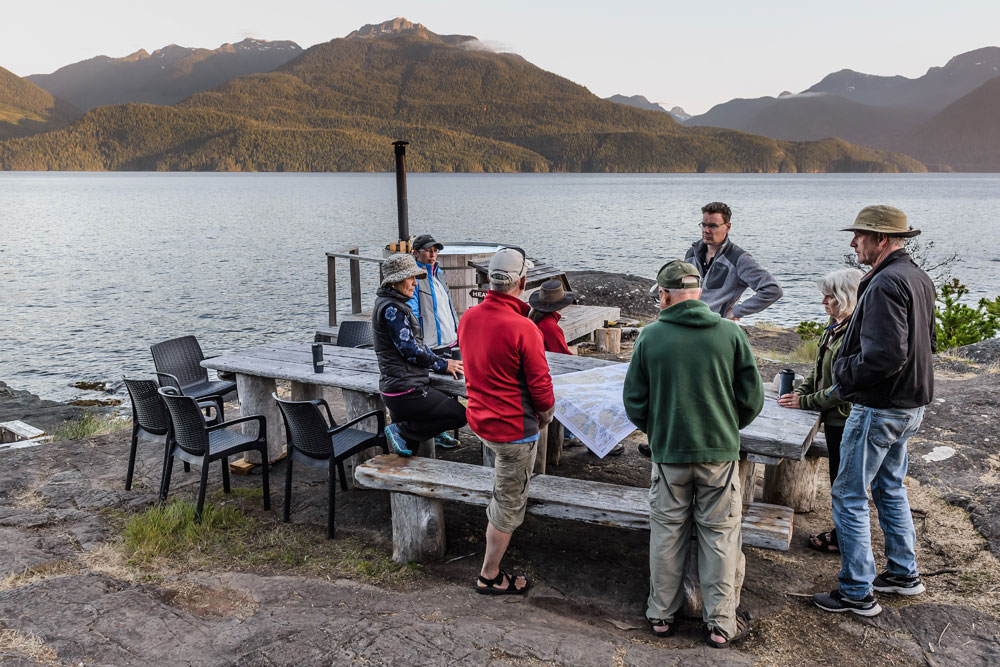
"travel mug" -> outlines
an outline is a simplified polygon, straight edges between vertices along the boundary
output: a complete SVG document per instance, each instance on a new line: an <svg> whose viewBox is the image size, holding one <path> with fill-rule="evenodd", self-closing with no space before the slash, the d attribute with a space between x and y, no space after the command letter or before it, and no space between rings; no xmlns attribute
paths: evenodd
<svg viewBox="0 0 1000 667"><path fill-rule="evenodd" d="M778 395L781 396L792 392L795 373L794 369L782 369L779 374L779 386Z"/></svg>
<svg viewBox="0 0 1000 667"><path fill-rule="evenodd" d="M313 369L315 373L322 373L324 369L323 352L323 345L320 343L312 343L312 355Z"/></svg>

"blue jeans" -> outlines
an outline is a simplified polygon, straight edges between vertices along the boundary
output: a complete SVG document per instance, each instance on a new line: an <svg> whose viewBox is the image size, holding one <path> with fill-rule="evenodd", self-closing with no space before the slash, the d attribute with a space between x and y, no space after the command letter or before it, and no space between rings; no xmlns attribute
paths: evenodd
<svg viewBox="0 0 1000 667"><path fill-rule="evenodd" d="M907 470L907 440L917 432L924 413L924 407L906 409L894 408L870 408L854 405L846 423L840 450L841 459L838 474L831 491L833 503L833 517L838 537L842 566L839 576L841 594L853 599L865 598L871 591L876 570L871 544L871 532L867 491L870 486L873 501L878 511L879 522L885 537L885 550L890 574L913 576L918 574L915 558L915 543L916 537L904 482Z"/></svg>

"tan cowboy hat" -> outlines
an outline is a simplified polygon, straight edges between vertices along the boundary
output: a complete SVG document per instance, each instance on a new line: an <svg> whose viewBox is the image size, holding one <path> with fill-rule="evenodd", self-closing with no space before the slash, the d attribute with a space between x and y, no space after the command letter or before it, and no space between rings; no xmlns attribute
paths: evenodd
<svg viewBox="0 0 1000 667"><path fill-rule="evenodd" d="M529 305L535 310L541 312L555 312L561 310L572 302L575 298L575 294L564 290L562 282L556 279L550 279L542 284L540 289L532 293L529 297Z"/></svg>
<svg viewBox="0 0 1000 667"><path fill-rule="evenodd" d="M426 272L417 265L416 261L411 254L392 254L386 259L382 265L383 277L380 286L385 287L391 284L399 282L409 277L415 277L421 279L426 278Z"/></svg>
<svg viewBox="0 0 1000 667"><path fill-rule="evenodd" d="M885 205L871 205L865 207L860 211L851 227L845 228L840 231L866 231L884 234L888 236L913 237L921 233L921 231L908 226L906 214L900 209Z"/></svg>

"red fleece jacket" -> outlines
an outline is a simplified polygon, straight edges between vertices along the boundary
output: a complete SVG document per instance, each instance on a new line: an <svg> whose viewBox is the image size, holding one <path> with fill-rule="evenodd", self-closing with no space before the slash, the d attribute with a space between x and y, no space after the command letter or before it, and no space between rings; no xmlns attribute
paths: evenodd
<svg viewBox="0 0 1000 667"><path fill-rule="evenodd" d="M553 312L545 315L536 325L543 335L544 346L546 351L567 354L571 354L567 344L563 330L559 327L558 322L561 318L560 312Z"/></svg>
<svg viewBox="0 0 1000 667"><path fill-rule="evenodd" d="M466 415L471 428L479 437L496 442L512 442L532 436L540 432L536 414L551 409L554 404L554 395L541 332L526 316L530 306L513 296L489 291L483 303L468 309L460 319L458 337L465 373L468 403Z"/></svg>

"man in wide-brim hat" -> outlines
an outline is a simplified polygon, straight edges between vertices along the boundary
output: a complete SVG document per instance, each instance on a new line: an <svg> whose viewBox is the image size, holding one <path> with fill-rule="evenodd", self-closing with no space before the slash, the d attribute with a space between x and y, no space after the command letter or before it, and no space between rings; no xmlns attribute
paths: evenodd
<svg viewBox="0 0 1000 667"><path fill-rule="evenodd" d="M904 211L886 204L863 207L850 227L843 229L854 233L851 244L860 263L872 267L859 284L858 301L833 368L833 386L828 390L853 405L844 427L839 472L831 490L833 513L841 555L838 590L813 596L815 604L826 611L872 616L882 612L874 592L912 596L924 592L915 561L916 536L904 483L907 471L907 441L918 431L927 404L933 399L933 353L936 347L934 306L936 289L927 274L916 265L904 248L904 240L921 232L909 226ZM872 549L868 497L869 488L885 537L887 570L877 575Z"/></svg>

